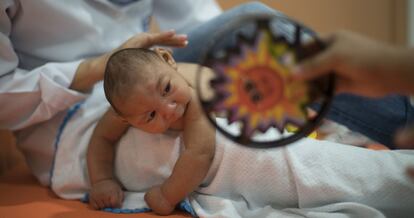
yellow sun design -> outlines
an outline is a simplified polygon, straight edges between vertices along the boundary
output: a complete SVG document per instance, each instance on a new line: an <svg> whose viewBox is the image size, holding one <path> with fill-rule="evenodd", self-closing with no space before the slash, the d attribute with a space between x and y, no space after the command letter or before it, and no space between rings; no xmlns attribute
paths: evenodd
<svg viewBox="0 0 414 218"><path fill-rule="evenodd" d="M245 130L245 134L250 135L257 129L264 131L271 126L276 126L281 132L287 123L293 123L297 125L301 125L306 122L307 114L304 105L308 102L307 89L306 84L291 81L289 67L295 62L295 56L286 43L274 43L268 31L261 31L257 39L255 48L250 46L244 46L243 51L238 58L232 58L238 60L222 68L229 82L222 84L222 88L231 94L220 102L220 108L233 109L232 120L244 120Z"/></svg>

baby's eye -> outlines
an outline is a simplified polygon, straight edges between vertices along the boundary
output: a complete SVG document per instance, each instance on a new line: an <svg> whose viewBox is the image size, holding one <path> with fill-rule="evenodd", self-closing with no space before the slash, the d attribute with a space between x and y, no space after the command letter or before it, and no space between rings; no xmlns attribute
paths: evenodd
<svg viewBox="0 0 414 218"><path fill-rule="evenodd" d="M168 82L168 83L164 89L163 94L164 95L168 94L170 92L171 88L170 82Z"/></svg>
<svg viewBox="0 0 414 218"><path fill-rule="evenodd" d="M154 112L153 110L149 115L149 117L147 121L148 122L149 122L155 118L156 114L155 110Z"/></svg>

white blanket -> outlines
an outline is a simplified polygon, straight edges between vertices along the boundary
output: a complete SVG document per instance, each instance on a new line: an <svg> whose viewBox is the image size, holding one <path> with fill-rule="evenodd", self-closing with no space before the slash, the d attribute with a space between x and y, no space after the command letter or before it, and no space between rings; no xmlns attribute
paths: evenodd
<svg viewBox="0 0 414 218"><path fill-rule="evenodd" d="M188 199L198 216L206 217L300 217L411 217L414 212L414 183L405 174L406 167L414 165L414 151L374 151L330 142L305 139L283 148L262 150L248 148L237 145L217 134L217 147L214 162L203 183ZM115 174L128 191L123 205L124 211L129 212L133 209L147 208L142 195L150 187L160 183L169 176L182 147L180 134L176 132L154 135L131 128L118 144L115 165ZM65 199L82 199L89 190L89 184L86 163L86 151L88 142L97 120L107 106L94 107L94 111L89 109L95 104L86 101L67 122L57 139L54 166L51 175L51 187L56 194Z"/></svg>

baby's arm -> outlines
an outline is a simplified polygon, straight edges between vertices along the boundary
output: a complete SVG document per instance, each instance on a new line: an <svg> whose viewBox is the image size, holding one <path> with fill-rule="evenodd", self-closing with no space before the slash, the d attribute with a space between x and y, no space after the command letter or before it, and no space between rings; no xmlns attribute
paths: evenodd
<svg viewBox="0 0 414 218"><path fill-rule="evenodd" d="M125 132L129 125L120 120L112 109L109 109L103 116L96 126L88 146L87 158L88 170L91 186L91 190L89 194L89 202L92 207L96 209L101 209L107 207L120 207L123 197L123 192L121 186L113 177L113 171L114 147L115 144Z"/></svg>
<svg viewBox="0 0 414 218"><path fill-rule="evenodd" d="M184 119L184 130L183 134L185 149L178 159L171 175L161 186L154 187L147 192L145 196L145 199L148 205L158 214L166 215L172 212L176 204L185 198L185 197L199 186L205 177L210 167L214 157L215 151L215 131L203 115L200 107L194 92L192 92L192 100L187 107Z"/></svg>

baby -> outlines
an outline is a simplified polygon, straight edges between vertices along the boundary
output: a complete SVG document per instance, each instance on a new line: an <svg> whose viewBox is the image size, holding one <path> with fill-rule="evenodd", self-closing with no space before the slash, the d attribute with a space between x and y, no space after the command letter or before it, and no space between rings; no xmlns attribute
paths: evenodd
<svg viewBox="0 0 414 218"><path fill-rule="evenodd" d="M200 185L208 171L213 160L215 152L215 131L204 116L195 92L195 79L196 65L188 64L176 64L170 52L166 49L158 48L153 50L136 48L131 48L118 51L109 58L106 68L104 83L105 94L112 107L104 115L96 126L88 147L87 158L88 170L91 184L90 199L90 205L96 209L121 206L123 198L122 186L114 177L113 171L114 147L117 142L130 126L137 128L150 133L163 133L168 130L176 130L183 131L184 150L180 155L175 165L172 173L161 185L153 187L145 193L145 200L150 208L155 212L162 215L170 214L174 209L176 204L182 200Z"/></svg>

